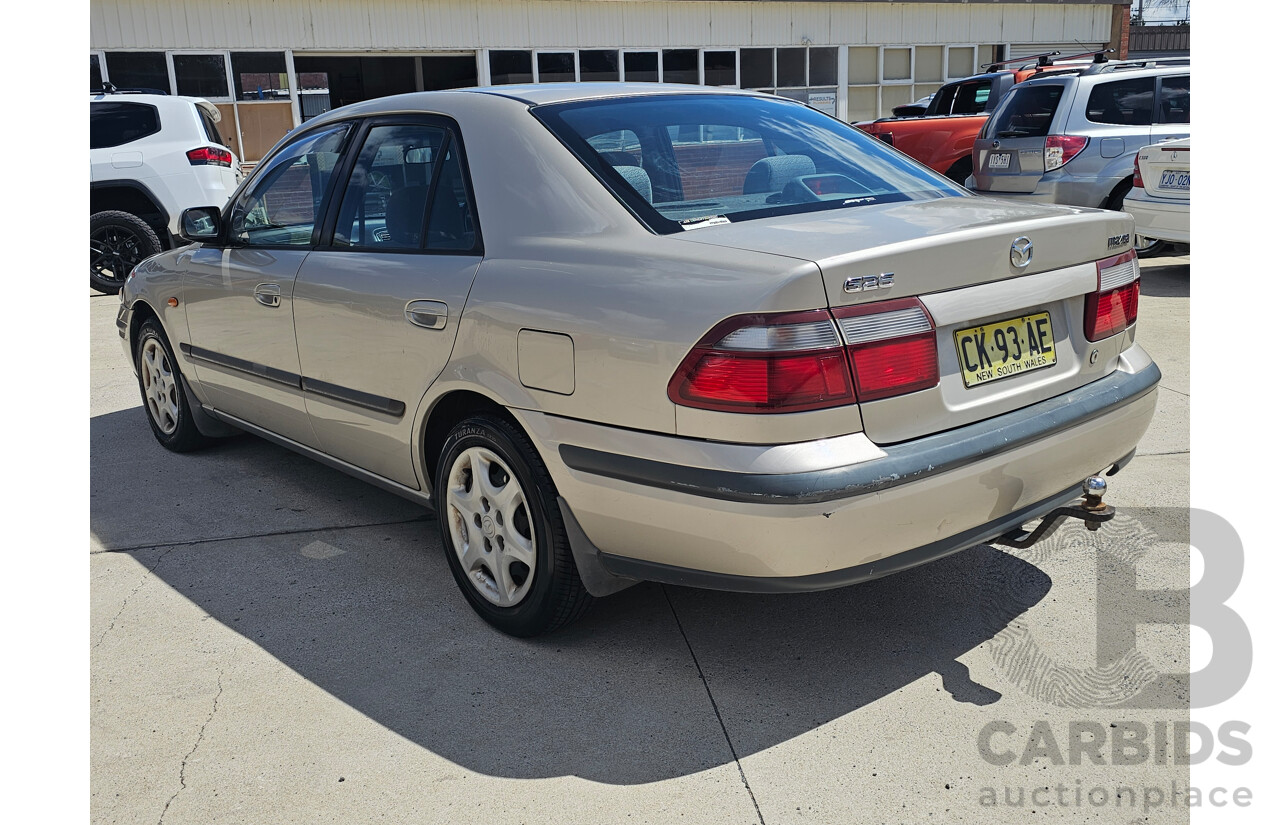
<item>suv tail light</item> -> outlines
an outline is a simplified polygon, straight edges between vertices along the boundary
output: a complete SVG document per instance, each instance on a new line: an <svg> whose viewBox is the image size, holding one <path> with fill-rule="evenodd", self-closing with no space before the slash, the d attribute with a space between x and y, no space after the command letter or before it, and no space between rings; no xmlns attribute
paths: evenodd
<svg viewBox="0 0 1280 825"><path fill-rule="evenodd" d="M1085 319L1085 336L1091 342L1100 341L1125 330L1136 322L1140 284L1137 257L1133 249L1118 256L1097 261L1099 287L1097 292L1089 294L1086 298Z"/></svg>
<svg viewBox="0 0 1280 825"><path fill-rule="evenodd" d="M921 303L917 298L906 298L837 309L834 313L849 353L853 371L856 395L859 401L870 401L929 388L937 385L939 378L938 357L934 323Z"/></svg>
<svg viewBox="0 0 1280 825"><path fill-rule="evenodd" d="M678 405L718 411L766 413L805 411L852 403L854 399L848 362L831 315L825 310L792 313L737 316L718 324L698 343L678 367L668 386L668 397Z"/></svg>
<svg viewBox="0 0 1280 825"><path fill-rule="evenodd" d="M232 154L222 147L201 147L188 151L186 155L191 165L195 166L204 165L220 166L229 168L232 164Z"/></svg>
<svg viewBox="0 0 1280 825"><path fill-rule="evenodd" d="M1146 188L1142 177L1138 156L1135 156L1132 186L1133 189Z"/></svg>
<svg viewBox="0 0 1280 825"><path fill-rule="evenodd" d="M1045 171L1050 171L1062 167L1082 151L1086 146L1089 139L1083 136L1060 135L1062 136L1047 136L1044 151L1044 163Z"/></svg>

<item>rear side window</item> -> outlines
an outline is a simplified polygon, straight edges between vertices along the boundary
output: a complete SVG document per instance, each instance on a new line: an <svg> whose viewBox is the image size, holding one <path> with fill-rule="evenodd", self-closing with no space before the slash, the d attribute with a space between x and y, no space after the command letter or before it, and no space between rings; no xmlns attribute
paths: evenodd
<svg viewBox="0 0 1280 825"><path fill-rule="evenodd" d="M147 104L118 102L91 103L90 148L94 149L120 146L160 132L160 119L156 108Z"/></svg>
<svg viewBox="0 0 1280 825"><path fill-rule="evenodd" d="M1121 125L1145 126L1151 124L1155 84L1155 78L1133 78L1098 84L1091 90L1085 115L1091 122Z"/></svg>
<svg viewBox="0 0 1280 825"><path fill-rule="evenodd" d="M958 91L952 109L952 113L965 115L976 114L983 112L990 95L991 87L990 81L966 84L962 85Z"/></svg>
<svg viewBox="0 0 1280 825"><path fill-rule="evenodd" d="M1065 87L1056 83L1037 85L1022 85L1014 88L1009 94L1008 101L1001 107L987 135L999 138L1042 137L1047 136Z"/></svg>
<svg viewBox="0 0 1280 825"><path fill-rule="evenodd" d="M218 130L216 122L212 118L205 110L196 107L205 133L208 139L216 144L228 146Z"/></svg>
<svg viewBox="0 0 1280 825"><path fill-rule="evenodd" d="M1162 78L1160 88L1160 113L1159 122L1167 124L1190 124L1190 85L1189 74Z"/></svg>

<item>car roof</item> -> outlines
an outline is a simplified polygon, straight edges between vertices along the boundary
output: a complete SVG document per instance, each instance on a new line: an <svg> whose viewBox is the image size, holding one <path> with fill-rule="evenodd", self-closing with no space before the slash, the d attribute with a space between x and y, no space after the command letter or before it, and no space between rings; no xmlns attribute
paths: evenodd
<svg viewBox="0 0 1280 825"><path fill-rule="evenodd" d="M1186 74L1190 72L1190 64L1152 67L1130 67L1117 63L1115 69L1093 73L1046 75L1025 80L1020 86L1067 82L1087 82L1091 81L1104 82L1124 78L1138 78L1164 76L1174 74Z"/></svg>
<svg viewBox="0 0 1280 825"><path fill-rule="evenodd" d="M634 96L689 94L716 94L775 97L771 95L725 87L709 87L684 84L621 82L593 82L587 83L566 82L562 83L517 84L470 88L459 91L488 94L510 98L534 105Z"/></svg>
<svg viewBox="0 0 1280 825"><path fill-rule="evenodd" d="M203 98L141 92L91 92L91 103L102 102L119 102L142 103L150 105L172 106L174 102L187 105L194 105L209 115L214 122L221 122L221 112L214 104Z"/></svg>

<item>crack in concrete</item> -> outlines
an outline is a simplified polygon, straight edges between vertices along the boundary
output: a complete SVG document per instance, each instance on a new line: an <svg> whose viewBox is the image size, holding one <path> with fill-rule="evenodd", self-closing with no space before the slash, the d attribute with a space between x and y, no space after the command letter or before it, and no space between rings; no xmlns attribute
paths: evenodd
<svg viewBox="0 0 1280 825"><path fill-rule="evenodd" d="M222 674L219 670L217 680L218 690L214 698L211 713L199 730L196 741L192 748L183 759L180 767L179 776L180 787L169 799L166 803L158 821L158 825L162 825L165 816L171 804L182 791L186 789L185 776L185 770L189 761L201 744L207 727L217 712L218 702L223 691L221 679Z"/></svg>
<svg viewBox="0 0 1280 825"><path fill-rule="evenodd" d="M725 738L741 779L756 812L759 825L766 825L757 800L747 778L717 703L714 697L689 639L680 620L666 585L662 585L662 590L684 641L709 699L718 722Z"/></svg>
<svg viewBox="0 0 1280 825"><path fill-rule="evenodd" d="M165 547L173 549L211 543L224 542L331 531L337 531L407 524L435 520L434 514L428 513L421 516L408 519L350 525L340 525L299 528L295 529L207 538L175 542L167 542L91 550L90 555L110 553L128 553Z"/></svg>
<svg viewBox="0 0 1280 825"><path fill-rule="evenodd" d="M125 598L120 608L107 627L101 634L91 649L96 650L110 632L114 629L116 622L123 613L132 597L136 594L163 560L175 548L170 548L160 555L154 564L150 566L133 589Z"/></svg>

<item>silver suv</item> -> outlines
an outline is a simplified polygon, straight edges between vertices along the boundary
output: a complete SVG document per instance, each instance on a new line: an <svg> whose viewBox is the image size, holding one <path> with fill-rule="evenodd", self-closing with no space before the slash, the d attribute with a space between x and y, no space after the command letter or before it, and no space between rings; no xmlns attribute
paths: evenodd
<svg viewBox="0 0 1280 825"><path fill-rule="evenodd" d="M1052 76L1023 82L1003 98L975 141L972 157L974 173L966 185L978 193L1045 202L1120 210L1131 185L1136 151L1155 142L1190 136L1190 65L1149 68L1140 64L1110 63L1073 75Z"/></svg>

